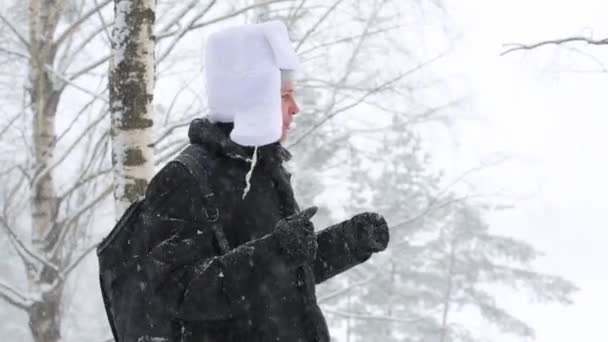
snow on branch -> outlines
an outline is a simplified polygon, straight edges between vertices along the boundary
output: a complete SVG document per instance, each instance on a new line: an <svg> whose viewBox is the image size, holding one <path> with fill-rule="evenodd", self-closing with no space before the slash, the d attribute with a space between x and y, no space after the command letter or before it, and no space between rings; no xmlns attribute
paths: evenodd
<svg viewBox="0 0 608 342"><path fill-rule="evenodd" d="M1 281L0 282L0 297L10 304L18 308L25 310L30 309L28 308L36 302L36 298L27 295L22 293L16 289L9 285Z"/></svg>
<svg viewBox="0 0 608 342"><path fill-rule="evenodd" d="M48 261L43 257L39 255L26 246L19 237L10 227L4 218L0 216L0 222L8 234L12 241L16 244L17 250L24 260L26 262L33 265L33 264L40 263L43 265L48 267L58 273L58 267Z"/></svg>

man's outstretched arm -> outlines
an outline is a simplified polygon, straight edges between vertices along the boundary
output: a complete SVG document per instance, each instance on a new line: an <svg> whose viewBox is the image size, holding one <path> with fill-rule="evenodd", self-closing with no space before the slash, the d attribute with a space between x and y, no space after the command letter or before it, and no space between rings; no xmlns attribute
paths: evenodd
<svg viewBox="0 0 608 342"><path fill-rule="evenodd" d="M318 284L357 265L362 263L369 259L373 253L383 251L387 247L389 240L389 232L387 224L383 217L374 213L362 213L348 220L329 227L321 231L317 235L317 242L318 246L316 258L312 264L316 283Z"/></svg>

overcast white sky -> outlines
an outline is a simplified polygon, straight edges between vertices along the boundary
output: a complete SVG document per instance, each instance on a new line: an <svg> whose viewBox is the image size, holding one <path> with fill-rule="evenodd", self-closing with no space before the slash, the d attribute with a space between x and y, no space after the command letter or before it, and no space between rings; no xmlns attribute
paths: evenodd
<svg viewBox="0 0 608 342"><path fill-rule="evenodd" d="M591 58L565 48L544 48L530 52L516 52L500 58L504 43L530 43L543 40L583 34L595 38L608 38L608 1L594 0L565 1L553 0L471 0L459 1L447 9L450 15L463 31L464 41L456 44L458 51L449 61L454 69L465 74L473 86L475 109L483 120L460 122L456 128L456 144L441 146L437 158L453 175L478 164L480 160L496 152L508 153L514 158L505 164L484 171L474 176L479 192L494 192L498 190L511 195L518 208L490 216L492 227L498 232L524 238L547 254L537 265L540 270L560 274L575 282L581 289L574 305L569 307L534 305L527 304L516 297L502 299L511 304L517 314L535 326L538 342L587 341L608 341L608 335L603 322L604 310L608 303L608 277L605 262L608 256L606 224L608 180L608 165L605 148L608 144L606 103L608 74L600 72L598 64ZM608 62L608 47L582 45L569 45ZM514 341L513 337L499 339L488 332L491 341Z"/></svg>

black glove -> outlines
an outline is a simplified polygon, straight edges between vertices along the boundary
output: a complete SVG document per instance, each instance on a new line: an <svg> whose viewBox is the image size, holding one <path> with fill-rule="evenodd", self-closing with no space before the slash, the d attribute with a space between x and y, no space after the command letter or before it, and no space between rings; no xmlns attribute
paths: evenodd
<svg viewBox="0 0 608 342"><path fill-rule="evenodd" d="M390 238L388 226L386 220L380 215L376 213L367 212L356 215L350 220L353 228L352 232L355 238L357 252L366 253L374 253L382 251L386 249Z"/></svg>
<svg viewBox="0 0 608 342"><path fill-rule="evenodd" d="M300 212L279 221L276 226L275 230L273 234L279 245L280 253L286 257L289 264L293 266L298 266L314 260L316 256L317 246L316 236L314 230L314 226L310 220L315 214L318 208L313 206Z"/></svg>

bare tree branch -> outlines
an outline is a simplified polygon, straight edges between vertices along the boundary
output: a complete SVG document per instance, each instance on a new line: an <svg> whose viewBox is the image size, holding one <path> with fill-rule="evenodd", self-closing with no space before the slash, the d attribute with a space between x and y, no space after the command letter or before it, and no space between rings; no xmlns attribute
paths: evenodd
<svg viewBox="0 0 608 342"><path fill-rule="evenodd" d="M368 38L367 34L372 24L376 18L382 6L374 9L372 14L366 19L366 24L360 37L347 63L342 76L337 83L338 84L333 90L331 97L330 103L325 110L325 111L330 113L323 118L320 122L313 124L311 128L301 136L293 143L289 145L290 148L297 145L321 126L327 122L333 117L346 109L351 108L362 102L370 95L378 91L380 89L373 89L361 98L360 101L355 101L355 104L347 108L332 113L333 109L337 103L338 92L342 90L352 72L353 66L362 47L364 41Z"/></svg>
<svg viewBox="0 0 608 342"><path fill-rule="evenodd" d="M29 59L29 56L23 53L12 50L7 49L2 47L0 47L0 51L4 52L4 53L16 56L22 59Z"/></svg>
<svg viewBox="0 0 608 342"><path fill-rule="evenodd" d="M90 246L80 255L80 256L76 258L74 262L64 269L63 273L63 278L67 278L69 275L91 252L95 250L98 244L99 243L97 243Z"/></svg>
<svg viewBox="0 0 608 342"><path fill-rule="evenodd" d="M188 32L214 24L237 16L249 11L258 7L281 2L294 1L292 0L272 0L262 3L248 6L235 11L223 16L218 17L208 21L194 24L185 32L180 29L174 31L164 32L159 32L156 36L158 42L176 35L181 35L182 37ZM111 55L109 54L101 58L75 72L68 77L71 81L81 76L102 65L111 59ZM172 27L170 25L166 28Z"/></svg>
<svg viewBox="0 0 608 342"><path fill-rule="evenodd" d="M0 281L0 298L2 298L7 302L12 305L20 309L24 310L28 310L35 301L12 287L5 283Z"/></svg>
<svg viewBox="0 0 608 342"><path fill-rule="evenodd" d="M106 103L108 103L108 100L100 94L97 94L90 90L75 83L72 79L60 74L60 73L56 71L49 66L45 68L53 74L53 75L61 80L66 84L64 85L69 85L78 90L91 96L96 99Z"/></svg>
<svg viewBox="0 0 608 342"><path fill-rule="evenodd" d="M365 285L376 280L377 279L374 275L365 279L355 283L349 285L343 288L328 294L323 295L318 298L318 303L323 303L340 296L346 293L351 291L357 287L364 285Z"/></svg>
<svg viewBox="0 0 608 342"><path fill-rule="evenodd" d="M276 3L292 1L294 0L271 0L266 2L254 4L229 13L223 16L218 17L208 21L199 23L192 26L190 30L193 30L205 27L237 16L254 9ZM178 34L180 30L169 32L159 34L158 37L159 40Z"/></svg>
<svg viewBox="0 0 608 342"><path fill-rule="evenodd" d="M181 20L194 8L200 3L200 0L190 0L190 2L186 5L170 20L165 24L163 26L158 32L168 32L174 25L178 25L180 21ZM158 23L159 25L160 27L160 23Z"/></svg>
<svg viewBox="0 0 608 342"><path fill-rule="evenodd" d="M61 199L66 197L70 195L78 189L83 186L98 178L111 173L113 169L109 168L105 168L86 177L80 176L76 182L69 188L64 191L59 197Z"/></svg>
<svg viewBox="0 0 608 342"><path fill-rule="evenodd" d="M504 194L483 194L479 193L477 194L471 194L465 195L458 197L449 197L445 202L432 206L428 206L422 211L418 214L404 221L398 223L391 226L393 230L410 225L426 216L431 212L451 206L451 205L467 201L471 199L478 198L484 198L497 197L504 196ZM393 249L399 248L401 246L410 246L410 243L407 241L403 241L392 244ZM434 201L435 204L439 201Z"/></svg>
<svg viewBox="0 0 608 342"><path fill-rule="evenodd" d="M0 20L4 22L7 27L13 32L25 47L29 50L30 46L30 45L26 38L22 35L21 34L12 23L1 14L0 15Z"/></svg>
<svg viewBox="0 0 608 342"><path fill-rule="evenodd" d="M101 11L102 6L99 4L98 0L94 0L95 5L97 6L98 10L96 11L97 13L98 18L105 33L107 41L109 44L111 41L111 34L109 30L110 24L107 23L102 14Z"/></svg>
<svg viewBox="0 0 608 342"><path fill-rule="evenodd" d="M289 12L285 19L286 21L287 27L291 27L296 21L298 19L298 15L304 7L306 0L300 0L298 5L297 6L293 6L291 7Z"/></svg>
<svg viewBox="0 0 608 342"><path fill-rule="evenodd" d="M306 31L304 35L300 40L295 50L298 52L302 45L303 45L313 32L315 32L318 28L327 18L343 0L336 0L332 6L328 8L326 12Z"/></svg>
<svg viewBox="0 0 608 342"><path fill-rule="evenodd" d="M87 45L96 37L101 33L105 31L109 26L113 25L113 21L106 25L102 25L92 32L79 43L76 47L72 49L73 53L70 57L65 57L68 61L67 66L71 65L74 60ZM85 73L80 74L76 72L68 77L71 80L73 80Z"/></svg>
<svg viewBox="0 0 608 342"><path fill-rule="evenodd" d="M35 186L44 176L50 172L68 158L70 154L79 144L81 139L82 139L94 128L103 120L109 115L109 112L104 111L101 115L88 125L64 152L63 155L56 159L52 164L48 165L43 169L38 171L35 177L32 182L32 185Z"/></svg>
<svg viewBox="0 0 608 342"><path fill-rule="evenodd" d="M173 50L175 47L183 37L185 35L190 31L197 21L208 13L216 3L216 0L211 0L205 8L203 9L192 18L190 19L188 23L184 26L175 34L174 39L170 42L168 47L164 51L158 58L156 62L158 64L162 62Z"/></svg>
<svg viewBox="0 0 608 342"><path fill-rule="evenodd" d="M53 264L48 261L43 257L37 254L27 247L10 227L4 218L0 216L0 222L11 239L18 245L20 250L24 251L25 253L36 261L48 267L54 271L59 273L59 270L57 266Z"/></svg>
<svg viewBox="0 0 608 342"><path fill-rule="evenodd" d="M65 39L71 35L85 22L92 16L98 13L102 8L106 6L112 2L112 0L105 0L100 4L93 8L84 14L75 22L68 28L64 31L54 43L55 48L61 45Z"/></svg>
<svg viewBox="0 0 608 342"><path fill-rule="evenodd" d="M314 51L338 44L350 42L360 38L365 35L365 36L369 37L384 33L396 29L404 27L401 23L400 25L395 25L375 30L371 30L366 33L363 33L350 36L344 37L326 42L311 47L307 49L300 52L299 53L300 56L304 56Z"/></svg>
<svg viewBox="0 0 608 342"><path fill-rule="evenodd" d="M19 113L11 118L9 121L6 126L1 129L0 130L0 138L6 133L17 120L18 119L22 116L22 113Z"/></svg>
<svg viewBox="0 0 608 342"><path fill-rule="evenodd" d="M324 309L323 312L329 313L335 315L350 318L362 320L377 320L397 323L406 324L414 324L424 319L419 318L408 320L402 319L400 318L382 315L378 315L365 313L351 313L337 310L329 309Z"/></svg>
<svg viewBox="0 0 608 342"><path fill-rule="evenodd" d="M157 157L155 161L155 165L162 165L181 151L187 146L188 146L189 142L187 139L182 139L184 140L179 140L171 144L171 146L176 146L168 152L163 154L161 154ZM165 148L168 149L170 148Z"/></svg>
<svg viewBox="0 0 608 342"><path fill-rule="evenodd" d="M393 78L383 83L378 86L368 90L368 91L353 102L334 111L324 116L322 120L315 124L307 131L287 147L291 148L301 142L319 128L335 116L360 104L366 100L370 96L380 91L384 88L401 80L407 76L438 60L446 54L443 53L425 62L420 64L413 68L400 74Z"/></svg>
<svg viewBox="0 0 608 342"><path fill-rule="evenodd" d="M93 208L107 196L111 194L113 189L111 185L109 185L94 198L89 202L84 204L78 209L75 212L72 216L61 221L58 226L62 228L56 243L51 252L51 253L55 254L59 251L60 247L68 234L76 224L75 224L79 218Z"/></svg>
<svg viewBox="0 0 608 342"><path fill-rule="evenodd" d="M504 44L504 46L509 48L499 55L503 56L514 51L523 50L530 50L549 45L558 45L573 42L582 42L586 43L590 45L608 45L608 38L597 40L585 37L579 36L571 37L559 39L543 41L528 45L522 44Z"/></svg>
<svg viewBox="0 0 608 342"><path fill-rule="evenodd" d="M185 90L190 90L191 83L197 78L193 77L190 81L184 83L174 95L168 107L164 116L164 122L163 127L167 126L169 123L169 121L173 112L174 108L182 94ZM192 102L191 104L185 111L185 113L189 111L192 105Z"/></svg>
<svg viewBox="0 0 608 342"><path fill-rule="evenodd" d="M56 140L57 144L59 142L71 132L75 125L83 115L86 110L91 108L92 105L96 102L96 98L94 97L82 106L78 112L74 117L72 120L64 130L58 136Z"/></svg>
<svg viewBox="0 0 608 342"><path fill-rule="evenodd" d="M167 125L166 125L162 127L166 127L165 129L160 135L152 144L153 147L158 146L160 142L161 142L167 137L175 130L180 128L189 126L191 119L187 119L182 121L174 123L167 127Z"/></svg>
<svg viewBox="0 0 608 342"><path fill-rule="evenodd" d="M592 60L600 69L600 72L604 73L608 73L608 69L602 60L592 54L582 50L582 49L574 47L569 47L567 49ZM593 72L597 72L595 69Z"/></svg>
<svg viewBox="0 0 608 342"><path fill-rule="evenodd" d="M101 172L101 170L107 169L106 158L109 157L107 152L109 148L110 143L110 130L106 129L103 133L98 139L94 146L93 151L90 155L89 160L87 164L84 168L80 176L81 177L89 173L89 170L97 163L97 172Z"/></svg>
<svg viewBox="0 0 608 342"><path fill-rule="evenodd" d="M111 56L110 54L107 55L84 67L70 75L69 76L69 80L74 80L79 77L102 65L106 62L110 60Z"/></svg>

